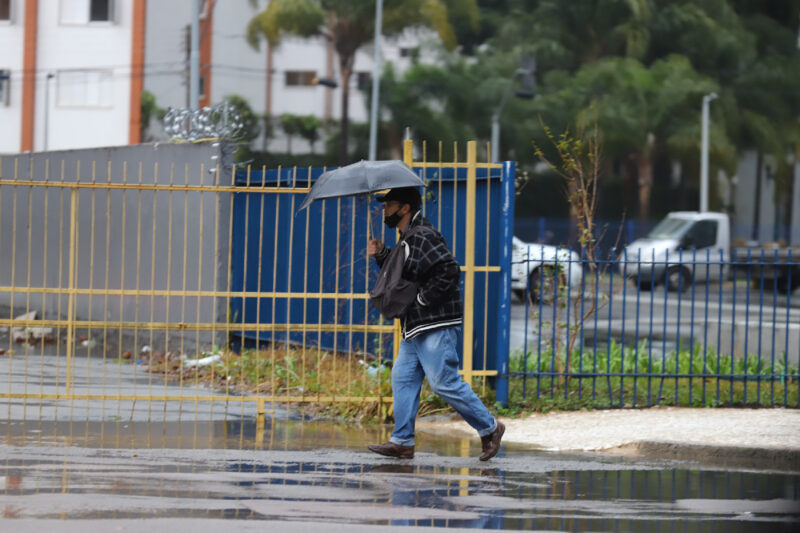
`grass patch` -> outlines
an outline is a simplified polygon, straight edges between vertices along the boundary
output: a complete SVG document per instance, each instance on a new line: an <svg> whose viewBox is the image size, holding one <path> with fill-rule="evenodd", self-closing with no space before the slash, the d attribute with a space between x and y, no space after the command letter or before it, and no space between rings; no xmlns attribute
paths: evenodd
<svg viewBox="0 0 800 533"><path fill-rule="evenodd" d="M495 404L495 391L486 385L483 378L474 378L472 387L484 403L502 416L520 416L532 412L650 406L654 405L708 407L737 406L798 406L798 368L776 361L773 367L754 357L739 359L709 351L703 355L699 345L694 349L660 355L651 354L646 343L630 347L613 342L599 351L574 351L568 362L564 353L553 354L551 350L526 354L516 350L510 358L509 407L503 408ZM260 350L245 350L239 354L218 349L200 354L198 359L213 357L215 361L204 366L192 366L193 360L176 360L171 353L148 362L149 372L166 373L169 381L205 385L222 394L255 394L280 398L281 403L293 405L322 418L369 422L391 422L391 368L359 355L282 345ZM426 381L421 390L419 416L453 411L444 401L433 393Z"/></svg>
<svg viewBox="0 0 800 533"><path fill-rule="evenodd" d="M575 349L568 361L565 353L553 354L551 349L525 355L520 350L511 355L510 368L513 376L509 385L509 414L524 411L546 411L555 409L607 408L661 405L705 407L798 405L798 369L776 358L773 366L754 356L736 358L708 350L704 354L699 344L695 349L656 355L651 352L646 342L636 345L626 346L612 341L606 349L581 353ZM594 377L590 374L612 374Z"/></svg>
<svg viewBox="0 0 800 533"><path fill-rule="evenodd" d="M199 354L198 359L213 357L218 360L204 366L193 366L193 360L171 361L169 354L159 360L149 361L148 371L162 374L166 371L169 381L196 384L204 384L222 394L248 394L268 396L289 397L287 403L304 409L318 417L375 422L391 421L391 368L373 359L366 359L359 355L282 345L259 350L244 350L240 353L227 352L217 349ZM431 391L426 381L420 395L419 417L451 410L449 406Z"/></svg>

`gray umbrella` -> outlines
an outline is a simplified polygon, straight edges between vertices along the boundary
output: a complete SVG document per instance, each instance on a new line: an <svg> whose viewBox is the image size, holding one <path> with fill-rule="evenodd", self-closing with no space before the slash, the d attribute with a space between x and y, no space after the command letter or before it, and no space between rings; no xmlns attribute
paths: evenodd
<svg viewBox="0 0 800 533"><path fill-rule="evenodd" d="M419 187L425 185L422 179L410 168L403 162L399 160L373 161L361 161L323 173L314 184L297 211L304 209L312 202L319 199L342 197L364 194L392 188L415 186Z"/></svg>

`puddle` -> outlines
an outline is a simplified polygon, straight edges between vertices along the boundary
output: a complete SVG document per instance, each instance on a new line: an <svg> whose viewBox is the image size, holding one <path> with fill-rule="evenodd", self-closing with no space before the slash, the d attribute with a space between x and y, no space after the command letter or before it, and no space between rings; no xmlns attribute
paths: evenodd
<svg viewBox="0 0 800 533"><path fill-rule="evenodd" d="M151 422L112 420L104 421L22 421L0 422L0 441L14 446L37 445L65 445L92 448L147 448L269 450L313 450L324 448L364 450L367 444L385 442L390 437L391 427L386 425L370 425L366 426L322 422L278 421L268 419L262 428L253 421L221 421ZM416 449L418 453L430 452L448 456L470 457L480 455L479 438L451 437L426 433L421 435ZM517 449L530 449L520 445Z"/></svg>
<svg viewBox="0 0 800 533"><path fill-rule="evenodd" d="M567 531L793 531L799 517L800 478L791 475L680 470L664 471L624 470L549 471L533 475L494 468L441 468L426 465L382 464L375 465L330 463L310 461L257 463L230 461L221 469L205 469L201 464L179 465L155 465L145 468L62 463L14 461L1 468L5 485L0 504L4 518L72 519L177 518L324 521L370 524L491 529Z"/></svg>
<svg viewBox="0 0 800 533"><path fill-rule="evenodd" d="M259 429L253 422L217 422L155 423L110 421L81 423L0 423L0 458L0 515L5 519L94 520L98 527L112 527L114 520L205 519L308 522L510 530L582 531L713 531L770 532L795 531L800 521L800 475L780 472L732 471L677 462L650 462L621 457L552 454L505 446L497 458L488 463L477 462L478 439L450 439L437 435L420 435L416 458L407 462L388 459L364 451L366 443L385 441L390 428L302 422L273 422Z"/></svg>

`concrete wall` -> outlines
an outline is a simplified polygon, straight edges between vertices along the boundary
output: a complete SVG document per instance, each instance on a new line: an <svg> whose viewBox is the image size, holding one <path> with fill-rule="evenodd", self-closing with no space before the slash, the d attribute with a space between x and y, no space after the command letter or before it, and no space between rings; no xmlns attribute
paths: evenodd
<svg viewBox="0 0 800 533"><path fill-rule="evenodd" d="M751 239L754 220L756 191L757 155L754 151L748 151L740 158L737 172L733 224L733 238ZM774 237L775 217L775 180L768 177L767 166L774 168L775 164L765 157L763 162L759 208L759 228L755 240L762 243L772 241ZM796 164L794 175L794 190L791 229L789 244L800 245L800 164Z"/></svg>
<svg viewBox="0 0 800 533"><path fill-rule="evenodd" d="M76 287L98 289L213 290L226 289L229 255L231 193L105 189L79 189L76 200ZM11 314L37 309L41 317L66 319L68 308L68 295L37 292L36 288L68 288L71 207L71 188L1 185L0 190L0 286L34 289L23 293L0 292L0 304ZM229 148L215 143L198 144L156 144L5 156L0 161L1 178L19 180L145 184L214 185L216 163L229 161ZM80 320L205 323L226 321L226 300L190 297L77 295L75 315ZM192 332L170 332L170 339L182 341L184 347L199 341L206 346L212 342L211 334ZM149 331L141 331L137 345L148 344ZM230 171L222 169L223 184L230 184Z"/></svg>

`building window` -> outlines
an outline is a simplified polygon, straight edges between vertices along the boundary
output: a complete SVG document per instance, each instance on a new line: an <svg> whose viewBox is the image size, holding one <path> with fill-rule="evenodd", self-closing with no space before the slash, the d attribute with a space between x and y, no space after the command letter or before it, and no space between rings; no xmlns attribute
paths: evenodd
<svg viewBox="0 0 800 533"><path fill-rule="evenodd" d="M70 70L57 72L57 105L61 107L82 107L95 108L112 107L112 72L108 70Z"/></svg>
<svg viewBox="0 0 800 533"><path fill-rule="evenodd" d="M407 58L417 58L419 54L419 47L401 47L399 51L400 57Z"/></svg>
<svg viewBox="0 0 800 533"><path fill-rule="evenodd" d="M10 99L10 70L0 70L0 106L8 106Z"/></svg>
<svg viewBox="0 0 800 533"><path fill-rule="evenodd" d="M11 0L0 0L0 21L11 21Z"/></svg>
<svg viewBox="0 0 800 533"><path fill-rule="evenodd" d="M314 85L314 81L316 77L316 71L285 71L285 80L286 86L309 86Z"/></svg>
<svg viewBox="0 0 800 533"><path fill-rule="evenodd" d="M356 77L357 75L357 86L358 90L365 91L371 89L371 72L357 72Z"/></svg>
<svg viewBox="0 0 800 533"><path fill-rule="evenodd" d="M99 22L113 22L113 8L114 0L61 0L60 5L60 22L63 24L83 24Z"/></svg>
<svg viewBox="0 0 800 533"><path fill-rule="evenodd" d="M89 19L92 22L106 22L111 21L111 7L112 0L90 0Z"/></svg>

